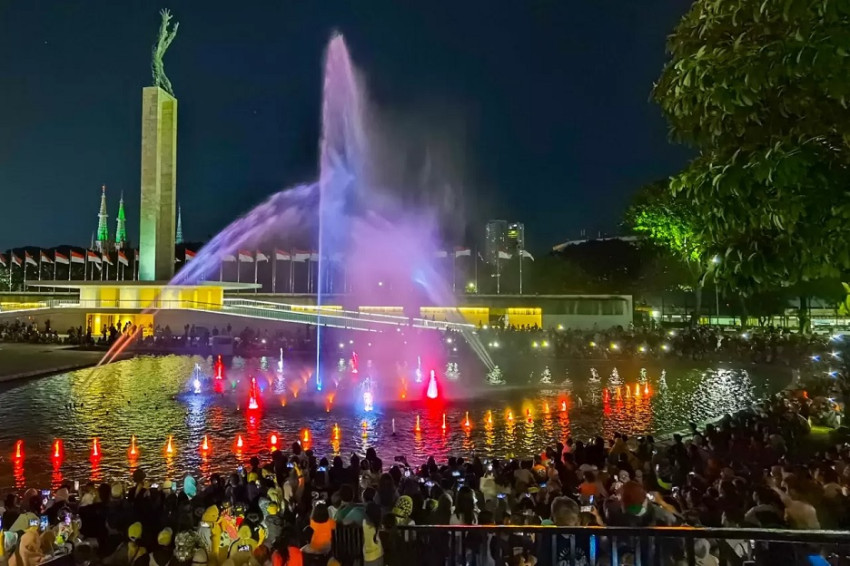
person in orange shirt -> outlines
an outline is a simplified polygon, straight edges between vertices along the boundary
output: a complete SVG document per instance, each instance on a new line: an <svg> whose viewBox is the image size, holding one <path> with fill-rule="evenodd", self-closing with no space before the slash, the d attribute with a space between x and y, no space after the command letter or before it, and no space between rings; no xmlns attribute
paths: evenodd
<svg viewBox="0 0 850 566"><path fill-rule="evenodd" d="M303 557L302 552L298 545L298 534L292 530L288 530L284 533L275 541L271 561L273 566L303 566Z"/></svg>
<svg viewBox="0 0 850 566"><path fill-rule="evenodd" d="M304 552L312 554L325 554L330 551L331 545L332 534L336 524L334 520L330 518L327 504L323 501L319 501L315 505L313 509L310 521L310 527L313 532L310 543L300 549Z"/></svg>

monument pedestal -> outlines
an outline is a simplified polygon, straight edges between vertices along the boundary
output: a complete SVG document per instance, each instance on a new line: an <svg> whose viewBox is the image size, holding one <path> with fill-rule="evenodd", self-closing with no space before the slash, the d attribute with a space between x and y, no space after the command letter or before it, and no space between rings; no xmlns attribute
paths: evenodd
<svg viewBox="0 0 850 566"><path fill-rule="evenodd" d="M158 86L143 87L141 170L141 182L139 280L144 281L168 281L174 276L175 244L177 105L177 99Z"/></svg>

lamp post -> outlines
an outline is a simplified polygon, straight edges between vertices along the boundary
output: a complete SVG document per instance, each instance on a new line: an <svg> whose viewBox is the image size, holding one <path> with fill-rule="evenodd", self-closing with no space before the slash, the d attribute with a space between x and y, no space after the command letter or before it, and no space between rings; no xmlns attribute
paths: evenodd
<svg viewBox="0 0 850 566"><path fill-rule="evenodd" d="M721 261L720 256L716 255L712 258L712 262L715 267L714 275L715 289L715 312L716 324L720 325L719 324L719 289L717 281L717 267Z"/></svg>

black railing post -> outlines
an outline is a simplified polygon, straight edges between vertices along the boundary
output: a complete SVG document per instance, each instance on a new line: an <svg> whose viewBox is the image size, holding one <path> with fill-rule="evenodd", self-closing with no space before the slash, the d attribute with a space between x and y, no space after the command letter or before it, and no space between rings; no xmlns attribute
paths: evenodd
<svg viewBox="0 0 850 566"><path fill-rule="evenodd" d="M690 536L685 539L686 554L688 566L695 566L695 541L694 537Z"/></svg>

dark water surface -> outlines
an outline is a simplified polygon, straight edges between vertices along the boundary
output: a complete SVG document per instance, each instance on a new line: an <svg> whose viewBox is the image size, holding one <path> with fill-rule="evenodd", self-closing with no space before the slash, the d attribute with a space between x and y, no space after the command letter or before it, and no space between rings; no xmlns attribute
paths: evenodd
<svg viewBox="0 0 850 566"><path fill-rule="evenodd" d="M386 460L403 453L415 464L431 455L468 454L475 450L493 456L525 456L540 452L545 444L571 435L580 438L623 431L633 435L669 432L740 409L786 385L789 372L780 368L753 370L731 364L707 366L643 362L551 362L551 385L539 383L545 367L538 361L530 366L531 376L508 375L509 381L525 385L488 386L475 363L463 368L456 382L440 376L441 400L422 399L428 380L416 384L412 372L396 368L383 372L392 377L374 378L374 411L365 412L362 391L354 384L378 369L364 366L356 376L330 368L325 373L322 393L317 393L309 365L287 361L283 374L277 373L277 359L234 359L225 366L225 378L215 384L212 359L186 356L139 357L95 369L84 370L3 386L0 390L0 487L45 487L58 485L63 479L100 481L126 478L134 467L143 467L154 480L177 479L188 471L197 476L232 468L252 456L269 454L271 433L277 434L280 447L308 435L310 445L318 455L361 453L373 445ZM201 394L192 393L194 364L199 364L204 377ZM256 379L258 410L247 409L252 377ZM138 453L134 459L128 455L132 435L136 436ZM90 457L94 437L99 440L100 458ZM16 441L23 440L23 459L14 458ZM57 439L62 439L58 459L55 455ZM172 439L172 453L166 452L169 435ZM206 435L209 451L200 450ZM335 390L334 379L342 380L341 389ZM414 431L419 416L420 432Z"/></svg>

